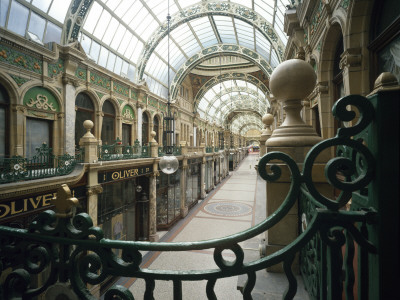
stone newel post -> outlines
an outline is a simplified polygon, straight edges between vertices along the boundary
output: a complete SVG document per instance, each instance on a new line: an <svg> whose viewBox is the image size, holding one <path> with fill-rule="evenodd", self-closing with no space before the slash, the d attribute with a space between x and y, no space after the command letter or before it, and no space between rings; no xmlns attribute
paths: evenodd
<svg viewBox="0 0 400 300"><path fill-rule="evenodd" d="M262 121L265 125L265 129L263 131L261 135L260 142L260 157L261 157L266 154L266 146L265 144L266 142L270 137L272 133L271 128L272 122L273 124L274 119L273 115L269 113L267 113L262 117Z"/></svg>
<svg viewBox="0 0 400 300"><path fill-rule="evenodd" d="M311 147L322 140L317 134L312 126L305 124L301 117L300 113L302 109L302 100L308 96L314 89L316 82L316 75L310 64L300 59L291 59L280 64L273 72L270 79L270 88L277 100L281 102L286 115L284 122L277 128L273 132L271 136L266 142L266 152L280 151L285 153L292 157L297 163L301 171L305 156ZM266 233L266 240L265 251L267 255L276 252L293 241L298 235L299 222L298 217L298 205L295 205L283 219ZM280 163L276 163L281 167L282 175L278 180L273 182L267 182L266 186L267 204L267 217L273 214L282 203L285 198L290 187L290 172L286 164ZM314 165L313 170L313 176L317 188L323 193L330 196L333 191L324 179L324 170L325 162L329 160L329 153L324 153L319 156ZM273 271L282 272L282 267L277 265L268 269L268 271ZM297 259L293 265L295 270L298 265Z"/></svg>

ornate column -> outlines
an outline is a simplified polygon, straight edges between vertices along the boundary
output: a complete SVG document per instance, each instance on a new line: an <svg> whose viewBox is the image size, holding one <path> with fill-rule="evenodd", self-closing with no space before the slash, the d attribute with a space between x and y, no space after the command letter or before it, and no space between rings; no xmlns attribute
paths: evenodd
<svg viewBox="0 0 400 300"><path fill-rule="evenodd" d="M263 131L261 135L260 144L260 157L261 157L266 154L266 146L265 144L266 142L270 137L272 133L271 128L272 123L274 122L274 118L272 114L268 113L262 117L262 121L265 125L265 129Z"/></svg>
<svg viewBox="0 0 400 300"><path fill-rule="evenodd" d="M203 153L201 168L201 193L200 195L201 199L204 199L206 195L205 188L205 181L206 163L206 159Z"/></svg>
<svg viewBox="0 0 400 300"><path fill-rule="evenodd" d="M157 233L157 213L156 192L156 184L157 176L159 176L158 166L158 162L154 162L153 165L153 172L150 177L149 179L150 183L149 192L149 237L150 241L155 242L159 240L159 237Z"/></svg>
<svg viewBox="0 0 400 300"><path fill-rule="evenodd" d="M142 113L143 105L138 103L137 104L137 138L140 142L143 147L141 140L142 142Z"/></svg>
<svg viewBox="0 0 400 300"><path fill-rule="evenodd" d="M75 152L75 136L75 124L76 114L75 105L75 101L76 87L80 84L72 76L65 73L62 78L65 93L64 94L64 108L65 112L64 133L64 138L65 152L74 156Z"/></svg>
<svg viewBox="0 0 400 300"><path fill-rule="evenodd" d="M15 131L14 136L12 134L10 138L11 146L12 151L11 156L15 155L24 156L24 144L25 138L24 129L26 128L25 123L26 125L25 120L27 111L26 107L21 105L13 105L12 108L13 113L14 117L12 119L12 123Z"/></svg>
<svg viewBox="0 0 400 300"><path fill-rule="evenodd" d="M289 155L298 165L301 170L305 156L311 147L322 140L317 134L312 126L305 124L300 115L302 108L302 100L308 96L314 89L316 82L316 75L310 64L300 59L291 59L280 64L273 72L270 79L270 87L277 100L282 103L286 116L282 125L274 130L271 136L266 142L266 152L280 151ZM293 241L298 236L298 207L296 204L283 219L266 233L266 254L268 255L281 249ZM283 163L274 163L281 168L282 174L279 179L273 182L267 182L266 186L267 204L267 217L273 215L278 208L282 203L291 186L290 173L288 166ZM313 170L316 186L324 192L328 194L333 192L326 183L322 183L324 178L324 167L326 162L329 158L329 153L323 153L317 159L314 165ZM267 269L269 271L282 272L282 265L277 265ZM298 261L295 261L294 268L298 267Z"/></svg>
<svg viewBox="0 0 400 300"><path fill-rule="evenodd" d="M98 171L90 168L87 174L88 178L87 191L87 201L88 213L93 221L93 225L97 227L97 223L98 209L97 211L98 203L98 194L102 193L103 189L98 183ZM84 126L87 131L85 135L81 138L79 143L85 150L84 163L97 163L97 147L98 143L97 140L91 132L91 130L93 127L93 122L89 120L84 121Z"/></svg>
<svg viewBox="0 0 400 300"><path fill-rule="evenodd" d="M186 204L186 198L187 180L187 176L188 168L187 159L185 155L184 158L182 162L183 163L180 181L181 183L181 189L180 198L181 196L180 214L183 219L188 213L188 208Z"/></svg>

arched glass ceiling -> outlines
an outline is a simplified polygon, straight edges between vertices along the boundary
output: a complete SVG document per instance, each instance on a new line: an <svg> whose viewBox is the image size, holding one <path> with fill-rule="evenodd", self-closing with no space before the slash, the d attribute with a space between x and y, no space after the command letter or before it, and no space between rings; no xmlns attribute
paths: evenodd
<svg viewBox="0 0 400 300"><path fill-rule="evenodd" d="M154 0L150 1L140 0L95 0L84 22L80 38L81 43L86 52L100 65L129 78L133 81L138 80L135 76L141 54L154 32L164 24L167 16L167 0ZM274 68L279 62L279 56L264 35L253 26L241 20L230 16L210 15L203 16L199 16L180 25L170 32L170 63L171 69L170 78L174 77L175 73L184 62L197 52L212 45L220 43L230 43L239 44L259 52ZM151 91L166 98L168 85L167 78L167 37L164 37L155 47L145 66L143 77L147 82ZM267 20L273 27L284 43L286 42L286 37L283 33L283 16L285 9L285 5L289 4L289 0L249 0L245 1L221 1L221 3L236 3L253 9ZM183 10L194 5L204 3L200 1L176 0L170 0L170 13L173 18L175 13L183 13ZM212 1L209 5L218 5L219 2Z"/></svg>
<svg viewBox="0 0 400 300"><path fill-rule="evenodd" d="M84 49L95 62L104 67L133 81L138 80L135 76L141 53L156 30L165 23L167 12L167 0L95 0L87 13L79 36L79 40ZM254 26L235 17L219 15L205 15L200 14L171 31L171 79L175 75L175 71L192 55L200 50L217 43L233 43L242 45L258 52L267 59L273 68L279 61L279 57L269 41ZM46 43L52 41L60 42L66 15L71 7L71 0L11 0L1 2L0 25L16 33L25 36L27 31L32 32L31 39ZM217 1L170 0L170 14L185 14L195 5L215 6L215 12L231 3L247 7L250 10L241 12L246 20L251 19L252 10L272 25L281 40L286 44L286 37L283 31L283 18L285 7L291 1L287 0L263 0ZM167 88L166 75L168 68L166 58L166 37L157 46L146 64L145 71L143 76L152 91L161 96L166 97Z"/></svg>
<svg viewBox="0 0 400 300"><path fill-rule="evenodd" d="M0 26L22 36L25 36L29 39L41 44L52 42L61 43L61 38L62 30L65 18L71 3L71 0L28 0L24 1L20 0L13 0L9 1L1 0L0 13Z"/></svg>
<svg viewBox="0 0 400 300"><path fill-rule="evenodd" d="M263 125L261 120L259 116L252 114L241 114L236 118L232 119L231 126L231 131L236 134L243 134L242 129L247 125L254 125L252 129L256 129L261 130Z"/></svg>
<svg viewBox="0 0 400 300"><path fill-rule="evenodd" d="M225 118L231 111L239 108L249 110L257 110L262 116L266 111L269 106L269 104L265 97L263 92L255 85L249 82L242 80L225 80L213 86L208 90L200 101L197 110L199 113L201 118L209 120L215 120L220 125L223 123Z"/></svg>

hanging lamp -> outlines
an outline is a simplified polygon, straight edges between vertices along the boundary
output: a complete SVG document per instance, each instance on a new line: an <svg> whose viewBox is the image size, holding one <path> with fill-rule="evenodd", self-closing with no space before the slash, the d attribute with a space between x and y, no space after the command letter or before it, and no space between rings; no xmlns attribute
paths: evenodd
<svg viewBox="0 0 400 300"><path fill-rule="evenodd" d="M168 80L167 108L167 112L163 119L164 131L163 131L165 155L160 159L159 163L159 167L162 172L166 174L172 174L177 171L179 166L179 162L177 158L173 155L174 145L174 139L175 121L174 116L171 112L170 104L170 23L171 17L169 11L169 0L168 3L167 26L168 45L167 48L168 55L167 59L168 65L168 72L167 76Z"/></svg>

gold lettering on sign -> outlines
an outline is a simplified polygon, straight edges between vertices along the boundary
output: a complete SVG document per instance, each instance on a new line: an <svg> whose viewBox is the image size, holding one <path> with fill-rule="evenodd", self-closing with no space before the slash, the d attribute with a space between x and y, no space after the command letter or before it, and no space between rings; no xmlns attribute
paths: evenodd
<svg viewBox="0 0 400 300"><path fill-rule="evenodd" d="M10 207L8 205L0 204L0 218L2 218L9 214L10 212Z"/></svg>
<svg viewBox="0 0 400 300"><path fill-rule="evenodd" d="M13 215L23 212L23 209L16 211L15 206L15 201L14 201L12 202L11 203L11 215Z"/></svg>
<svg viewBox="0 0 400 300"><path fill-rule="evenodd" d="M48 98L44 95L39 94L36 96L36 100L34 100L31 98L29 103L26 103L26 105L30 107L34 107L34 106L38 109L39 109L55 111L57 110L53 107L53 103L49 103L48 100Z"/></svg>

